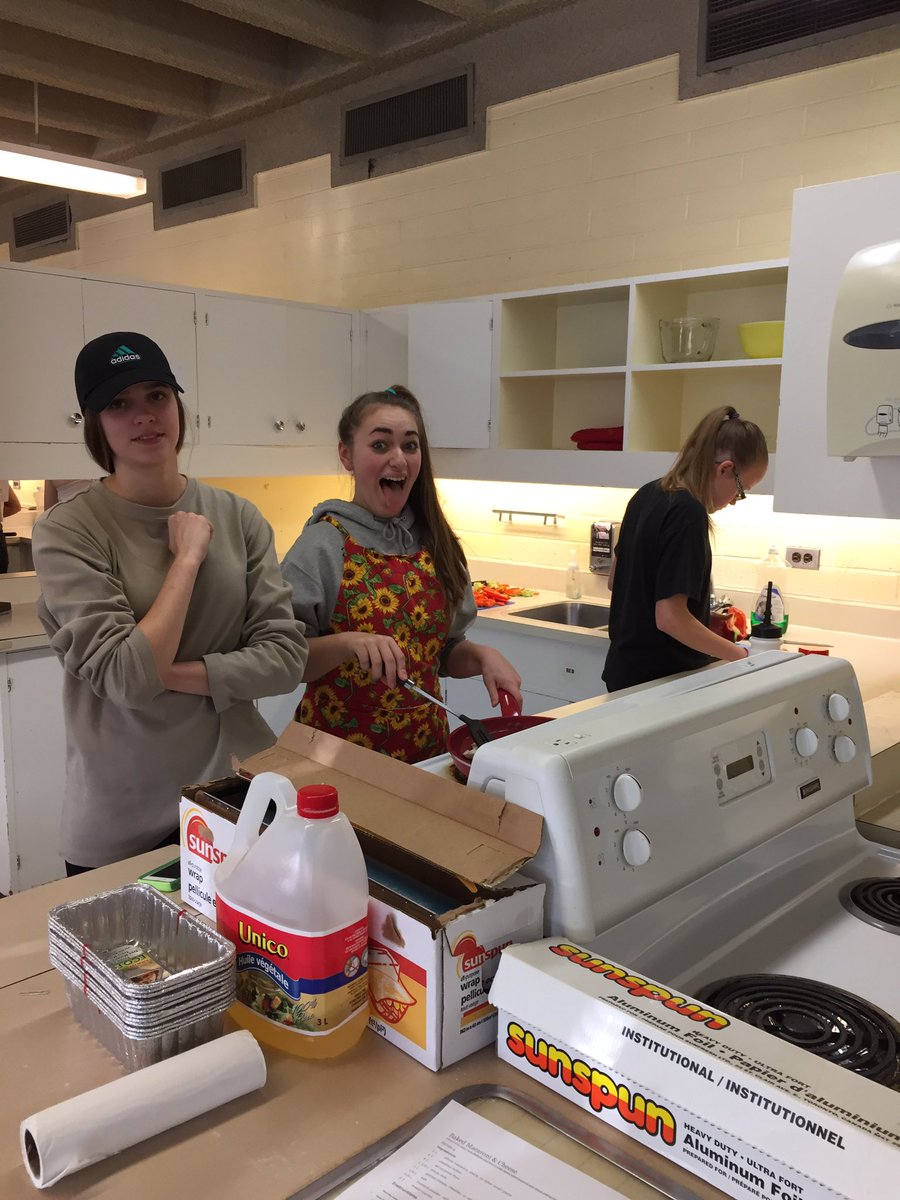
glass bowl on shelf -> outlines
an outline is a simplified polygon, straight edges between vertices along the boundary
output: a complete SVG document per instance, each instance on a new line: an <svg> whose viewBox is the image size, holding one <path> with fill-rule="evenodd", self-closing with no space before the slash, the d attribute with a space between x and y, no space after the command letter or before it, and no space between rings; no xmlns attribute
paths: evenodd
<svg viewBox="0 0 900 1200"><path fill-rule="evenodd" d="M659 320L661 350L663 361L667 363L681 363L710 360L714 351L719 325L719 318L686 316Z"/></svg>

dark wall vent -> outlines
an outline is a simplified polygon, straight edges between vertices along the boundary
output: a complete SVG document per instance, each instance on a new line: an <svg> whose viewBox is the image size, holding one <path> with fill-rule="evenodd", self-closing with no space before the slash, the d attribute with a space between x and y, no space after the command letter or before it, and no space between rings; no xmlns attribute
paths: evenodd
<svg viewBox="0 0 900 1200"><path fill-rule="evenodd" d="M44 206L27 211L13 217L13 244L16 249L33 248L46 245L52 245L69 240L72 228L71 212L68 199L63 199Z"/></svg>
<svg viewBox="0 0 900 1200"><path fill-rule="evenodd" d="M701 0L700 69L713 70L822 42L895 22L900 14L900 0Z"/></svg>
<svg viewBox="0 0 900 1200"><path fill-rule="evenodd" d="M461 72L426 83L413 89L383 95L364 104L345 107L343 111L342 146L342 160L384 149L431 141L465 132L472 125L472 100L473 70L471 66Z"/></svg>
<svg viewBox="0 0 900 1200"><path fill-rule="evenodd" d="M244 155L242 146L217 152L209 156L165 169L160 172L160 183L162 206L164 211L245 191Z"/></svg>

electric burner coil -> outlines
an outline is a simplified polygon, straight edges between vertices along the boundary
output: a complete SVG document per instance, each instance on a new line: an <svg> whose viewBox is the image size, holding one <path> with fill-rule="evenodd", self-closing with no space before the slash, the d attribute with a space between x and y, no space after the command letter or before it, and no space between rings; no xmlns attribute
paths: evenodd
<svg viewBox="0 0 900 1200"><path fill-rule="evenodd" d="M705 986L698 991L697 998L723 1012L844 1068L884 1085L900 1090L900 1027L888 1014L861 998L828 984L807 978L777 974L749 974L729 977Z"/></svg>

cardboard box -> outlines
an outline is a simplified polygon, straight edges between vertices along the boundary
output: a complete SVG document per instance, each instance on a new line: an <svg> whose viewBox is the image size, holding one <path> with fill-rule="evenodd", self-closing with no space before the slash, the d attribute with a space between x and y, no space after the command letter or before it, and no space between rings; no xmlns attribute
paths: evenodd
<svg viewBox="0 0 900 1200"><path fill-rule="evenodd" d="M499 1010L498 1051L500 1058L734 1197L806 1200L880 1200L896 1194L900 1177L900 1094L700 1003L558 937L504 950L490 998Z"/></svg>
<svg viewBox="0 0 900 1200"><path fill-rule="evenodd" d="M541 844L541 816L313 729L293 722L274 746L239 765L236 777L186 788L181 803L182 899L214 920L214 871L230 850L236 821L249 778L262 771L275 771L296 784L329 783L337 788L341 807L355 827L370 866L369 948L370 1028L435 1071L493 1042L496 1036L496 1013L486 997L504 946L542 936L544 885L515 875Z"/></svg>

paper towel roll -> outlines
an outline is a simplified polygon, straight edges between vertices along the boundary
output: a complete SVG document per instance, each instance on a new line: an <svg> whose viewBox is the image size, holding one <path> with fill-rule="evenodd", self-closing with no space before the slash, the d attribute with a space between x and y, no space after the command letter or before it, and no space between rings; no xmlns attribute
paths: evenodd
<svg viewBox="0 0 900 1200"><path fill-rule="evenodd" d="M262 1086L267 1079L264 1055L252 1034L242 1030L207 1043L34 1114L20 1124L20 1143L25 1165L35 1187L45 1188L70 1174Z"/></svg>

